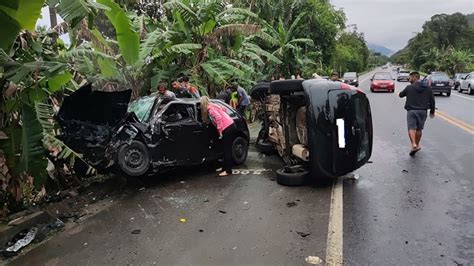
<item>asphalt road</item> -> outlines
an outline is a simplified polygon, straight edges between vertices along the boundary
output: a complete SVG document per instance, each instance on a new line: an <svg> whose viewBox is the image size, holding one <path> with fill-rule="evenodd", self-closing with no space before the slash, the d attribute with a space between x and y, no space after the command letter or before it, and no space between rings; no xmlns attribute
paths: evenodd
<svg viewBox="0 0 474 266"><path fill-rule="evenodd" d="M143 190L135 188L125 196L117 200L108 208L78 225L68 229L13 261L11 265L284 265L304 265L308 255L326 259L328 240L328 226L335 229L340 222L342 235L331 243L341 248L345 265L466 265L474 263L474 175L473 137L474 131L474 97L454 91L450 97L436 97L441 116L428 121L422 143L423 149L414 158L408 157L409 147L403 102L395 93L370 93L369 78L374 71L360 77L362 89L366 91L371 101L374 124L374 150L371 162L354 173L361 178L342 182L341 214L334 211L336 203L332 187L300 187L294 188L279 186L274 180L274 171L283 165L277 156L264 156L251 149L247 163L238 169L249 171L222 178L217 176L214 168L183 169L149 181ZM408 83L397 83L396 91L403 89Z"/></svg>
<svg viewBox="0 0 474 266"><path fill-rule="evenodd" d="M371 103L374 125L374 151L372 157L372 162L359 170L360 178L357 182L346 181L344 185L344 258L347 265L455 265L459 264L468 265L474 263L474 173L474 96L452 92L451 97L434 96L440 112L445 115L428 120L421 143L422 149L413 159L408 154L410 146L406 130L405 113L403 109L404 101L396 95L409 83L396 83L396 93L370 93L369 86L370 73L361 77L361 88L367 92Z"/></svg>

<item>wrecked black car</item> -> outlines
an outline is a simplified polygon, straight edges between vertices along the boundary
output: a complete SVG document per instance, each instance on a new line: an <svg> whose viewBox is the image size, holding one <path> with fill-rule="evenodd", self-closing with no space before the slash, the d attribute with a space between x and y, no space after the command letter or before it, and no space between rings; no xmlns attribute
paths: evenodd
<svg viewBox="0 0 474 266"><path fill-rule="evenodd" d="M287 80L259 83L254 86L250 93L252 98L265 106L261 121L262 127L259 133L256 144L257 148L260 152L267 153L277 152L286 164L284 168L277 170L277 181L284 185L302 185L312 180L321 181L344 175L353 171L364 165L370 158L372 151L373 132L370 105L365 93L347 84L320 79L310 80Z"/></svg>
<svg viewBox="0 0 474 266"><path fill-rule="evenodd" d="M212 124L201 122L199 99L175 99L150 96L130 102L131 91L107 92L92 90L91 85L87 85L67 96L55 118L63 131L59 138L76 152L83 154L85 160L100 171L119 170L129 176L134 177L159 173L170 169L174 167L196 165L217 160L222 157L223 151L216 129ZM233 160L236 165L244 163L247 157L249 140L249 132L245 119L228 105L216 100L212 101L223 106L234 120L239 132L233 143Z"/></svg>

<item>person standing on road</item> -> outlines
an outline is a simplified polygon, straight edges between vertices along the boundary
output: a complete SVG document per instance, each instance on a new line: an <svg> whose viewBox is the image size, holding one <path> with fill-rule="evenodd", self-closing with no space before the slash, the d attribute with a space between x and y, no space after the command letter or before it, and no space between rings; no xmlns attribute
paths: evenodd
<svg viewBox="0 0 474 266"><path fill-rule="evenodd" d="M181 86L186 89L187 89L188 93L194 98L198 98L200 97L200 93L198 89L189 82L189 78L186 76L184 76L180 78Z"/></svg>
<svg viewBox="0 0 474 266"><path fill-rule="evenodd" d="M160 97L176 98L176 95L171 91L167 90L167 88L166 83L162 82L160 82L158 86L158 90L157 95Z"/></svg>
<svg viewBox="0 0 474 266"><path fill-rule="evenodd" d="M233 83L232 86L232 90L237 93L238 102L237 105L237 109L240 114L245 118L245 112L248 107L250 104L250 99L248 95L244 89L236 83Z"/></svg>
<svg viewBox="0 0 474 266"><path fill-rule="evenodd" d="M407 110L407 119L408 133L411 143L410 157L414 155L421 150L420 143L424 127L427 117L427 110L430 109L430 117L434 119L435 113L435 101L431 87L419 81L421 75L417 72L411 72L409 81L412 84L407 86L404 90L399 93L399 97L402 98L406 97L405 109Z"/></svg>
<svg viewBox="0 0 474 266"><path fill-rule="evenodd" d="M337 71L333 71L331 74L330 79L332 81L339 81L339 73Z"/></svg>
<svg viewBox="0 0 474 266"><path fill-rule="evenodd" d="M232 147L234 139L237 137L238 132L235 124L233 120L227 113L226 109L222 106L217 104L211 103L209 98L206 96L202 96L200 99L200 104L202 119L203 122L207 122L211 121L216 128L220 139L222 139L224 152L224 165L223 170L218 176L226 176L232 173L233 160L232 157Z"/></svg>

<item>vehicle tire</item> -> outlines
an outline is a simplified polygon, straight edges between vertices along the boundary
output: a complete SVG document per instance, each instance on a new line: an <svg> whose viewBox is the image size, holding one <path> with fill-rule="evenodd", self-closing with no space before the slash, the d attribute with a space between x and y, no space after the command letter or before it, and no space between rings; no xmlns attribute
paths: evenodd
<svg viewBox="0 0 474 266"><path fill-rule="evenodd" d="M370 88L370 90L373 94L375 92L373 88Z"/></svg>
<svg viewBox="0 0 474 266"><path fill-rule="evenodd" d="M445 94L447 95L445 96L450 97L451 93L452 92L449 92Z"/></svg>
<svg viewBox="0 0 474 266"><path fill-rule="evenodd" d="M129 144L125 144L120 147L117 154L117 159L118 165L121 171L125 174L129 176L136 177L144 175L148 170L150 166L150 159L148 154L147 147L142 142L138 141L132 141L130 145Z"/></svg>
<svg viewBox="0 0 474 266"><path fill-rule="evenodd" d="M249 141L245 138L240 136L235 138L232 144L232 158L235 165L239 165L243 164L246 160L248 153Z"/></svg>
<svg viewBox="0 0 474 266"><path fill-rule="evenodd" d="M458 91L459 93L463 93L463 89L462 91L461 86L459 86Z"/></svg>
<svg viewBox="0 0 474 266"><path fill-rule="evenodd" d="M300 186L304 185L308 183L308 180L309 172L301 166L297 165L298 166L288 166L277 170L276 173L276 179L278 184L286 186Z"/></svg>
<svg viewBox="0 0 474 266"><path fill-rule="evenodd" d="M269 93L269 91L270 83L266 82L260 82L262 83L258 83L251 89L250 94L251 98L255 100L264 100Z"/></svg>
<svg viewBox="0 0 474 266"><path fill-rule="evenodd" d="M287 94L296 92L303 91L303 87L302 84L304 80L279 80L271 82L269 90L271 94Z"/></svg>
<svg viewBox="0 0 474 266"><path fill-rule="evenodd" d="M473 95L474 93L474 92L471 87L471 85L469 85L468 88L468 93L469 95Z"/></svg>
<svg viewBox="0 0 474 266"><path fill-rule="evenodd" d="M272 154L275 150L273 144L270 142L265 142L265 140L263 139L259 139L256 144L256 147L258 151L266 155L268 155Z"/></svg>
<svg viewBox="0 0 474 266"><path fill-rule="evenodd" d="M391 90L390 93L394 93L394 90Z"/></svg>

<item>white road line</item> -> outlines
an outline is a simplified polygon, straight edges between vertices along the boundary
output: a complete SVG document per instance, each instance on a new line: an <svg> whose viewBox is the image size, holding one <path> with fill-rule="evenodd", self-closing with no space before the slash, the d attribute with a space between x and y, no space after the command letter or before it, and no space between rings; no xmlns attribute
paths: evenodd
<svg viewBox="0 0 474 266"><path fill-rule="evenodd" d="M474 98L471 98L457 94L453 94L453 93L450 95L454 96L466 99L472 101L474 101Z"/></svg>
<svg viewBox="0 0 474 266"><path fill-rule="evenodd" d="M329 219L328 233L326 251L326 265L343 265L343 183L342 178L337 178L332 188L330 208Z"/></svg>

